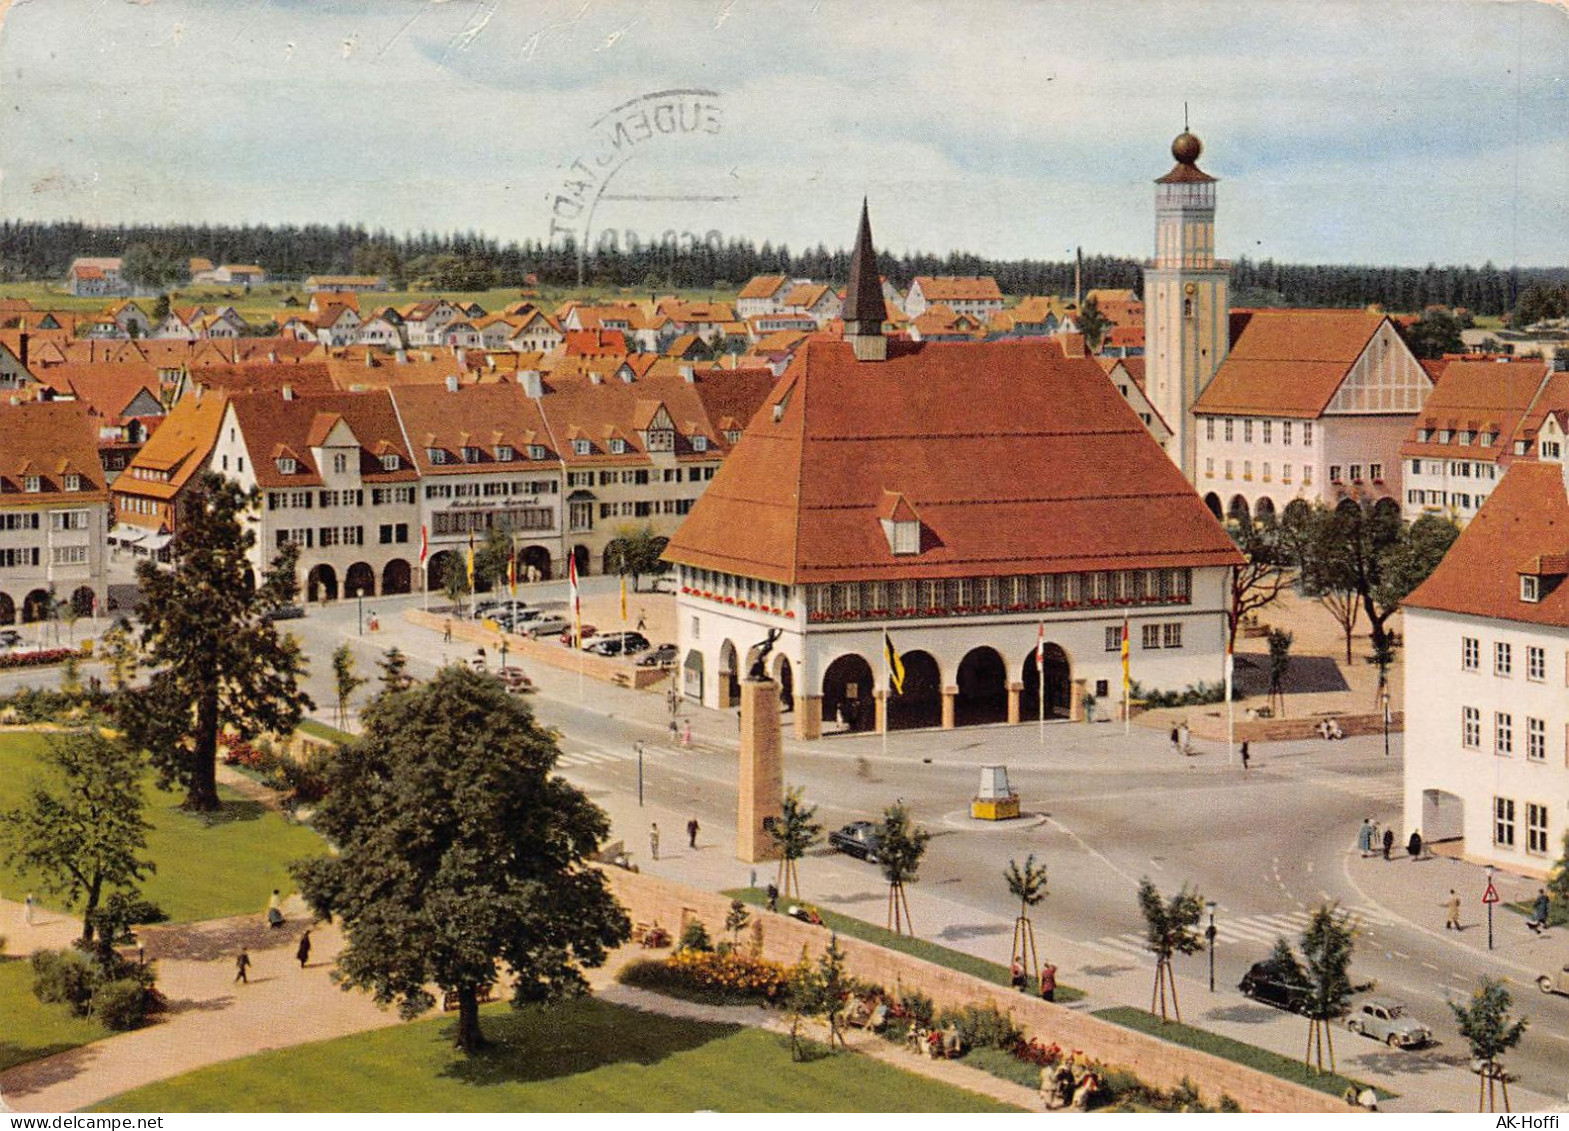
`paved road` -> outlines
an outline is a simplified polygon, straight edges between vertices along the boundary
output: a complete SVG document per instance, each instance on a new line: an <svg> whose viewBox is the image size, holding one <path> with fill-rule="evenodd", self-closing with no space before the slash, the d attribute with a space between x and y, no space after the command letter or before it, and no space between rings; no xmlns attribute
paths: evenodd
<svg viewBox="0 0 1569 1131"><path fill-rule="evenodd" d="M1512 913L1498 915L1497 949L1489 955L1481 928L1445 937L1441 905L1450 885L1461 890L1475 919L1481 872L1451 861L1363 861L1352 848L1362 816L1399 820L1400 742L1386 760L1380 739L1258 745L1246 776L1215 747L1186 760L1170 752L1165 736L1136 727L1125 737L1116 725L1052 724L1041 741L1034 727L998 727L891 735L886 751L876 736L840 736L809 745L787 741L786 781L803 786L828 826L877 815L899 797L935 835L911 898L922 933L951 945L1005 962L1015 907L1000 876L1008 860L1033 852L1051 866L1051 895L1035 916L1042 943L1070 980L1092 989L1096 1006L1120 1001L1147 1006L1150 980L1133 893L1143 875L1168 892L1190 882L1217 904L1216 995L1209 995L1207 953L1178 961L1191 1021L1297 1056L1306 1031L1303 1021L1246 1001L1232 987L1281 934L1296 942L1308 913L1327 898L1355 914L1361 928L1354 974L1406 1003L1440 1035L1437 1048L1399 1053L1346 1033L1337 1046L1344 1068L1386 1080L1407 1110L1468 1109L1476 1089L1446 999L1466 994L1483 971L1514 979L1518 1008L1533 1019L1526 1041L1511 1059L1522 1101L1564 1097L1569 1000L1543 997L1530 982L1534 974L1569 959L1564 939L1531 937ZM542 692L531 699L541 721L562 731L562 770L611 813L614 831L646 865L708 887L736 886L769 874L733 858L736 720L733 715L687 707L696 742L690 751L670 747L664 701L534 665L529 670ZM410 626L397 613L419 598L375 601L383 632L361 636L356 603L346 601L291 624L316 662L308 687L326 719L333 699L326 656L347 638L368 675L383 649L395 643L410 655L417 675L472 651ZM867 919L881 916L886 890L875 867L821 852L802 866L810 897ZM1007 764L1028 816L1000 827L969 821L966 808L982 764ZM689 853L680 832L691 815L703 826L702 851ZM661 862L646 860L651 821L664 828ZM534 601L564 600L564 585L546 583L529 594ZM644 741L642 808L638 807L638 740ZM1527 884L1504 879L1506 899L1528 893Z"/></svg>

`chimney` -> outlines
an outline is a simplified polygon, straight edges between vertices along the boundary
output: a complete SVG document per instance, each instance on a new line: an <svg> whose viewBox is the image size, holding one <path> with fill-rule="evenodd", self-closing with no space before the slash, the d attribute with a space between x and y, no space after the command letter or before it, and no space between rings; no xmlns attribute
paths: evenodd
<svg viewBox="0 0 1569 1131"><path fill-rule="evenodd" d="M682 378L687 384L695 383L695 367L688 363L683 363L678 368Z"/></svg>
<svg viewBox="0 0 1569 1131"><path fill-rule="evenodd" d="M394 350L394 357L397 364L406 364L408 361L408 354L406 349L401 346Z"/></svg>
<svg viewBox="0 0 1569 1131"><path fill-rule="evenodd" d="M446 388L449 393L456 393L459 388L459 377L456 375L449 375L446 379Z"/></svg>
<svg viewBox="0 0 1569 1131"><path fill-rule="evenodd" d="M292 385L284 383L281 388L282 399L286 401L293 401L295 398L295 392Z"/></svg>
<svg viewBox="0 0 1569 1131"><path fill-rule="evenodd" d="M1082 248L1076 248L1075 274L1074 278L1075 296L1075 309L1082 309L1082 273L1083 261Z"/></svg>
<svg viewBox="0 0 1569 1131"><path fill-rule="evenodd" d="M543 395L542 375L539 370L529 369L520 372L519 376L526 395L531 398L538 399Z"/></svg>
<svg viewBox="0 0 1569 1131"><path fill-rule="evenodd" d="M30 336L25 330L19 334L19 360L21 365L24 369L28 366L29 358L29 348Z"/></svg>

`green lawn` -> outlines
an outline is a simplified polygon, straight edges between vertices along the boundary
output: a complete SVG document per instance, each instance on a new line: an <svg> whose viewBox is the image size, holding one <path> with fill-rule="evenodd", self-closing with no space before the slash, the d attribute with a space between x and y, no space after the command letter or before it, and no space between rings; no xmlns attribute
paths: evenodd
<svg viewBox="0 0 1569 1131"><path fill-rule="evenodd" d="M907 935L897 935L882 927L832 911L817 907L825 925L837 933L862 940L968 974L997 985L1010 986L1009 967ZM729 890L722 894L755 906L766 906L766 892L755 888ZM1055 1000L1059 1003L1071 1003L1084 999L1085 992L1058 982Z"/></svg>
<svg viewBox="0 0 1569 1131"><path fill-rule="evenodd" d="M95 1021L73 1017L65 1005L45 1005L38 1002L31 992L33 977L30 965L26 960L0 958L0 1055L0 1070L25 1062L68 1050L109 1035L108 1031Z"/></svg>
<svg viewBox="0 0 1569 1131"><path fill-rule="evenodd" d="M354 741L354 735L314 719L306 718L301 720L296 728L298 732L339 745L346 745Z"/></svg>
<svg viewBox="0 0 1569 1131"><path fill-rule="evenodd" d="M223 809L217 814L199 816L180 811L181 793L157 790L149 773L146 785L148 820L155 826L149 835L148 854L159 870L145 882L143 896L161 906L174 921L191 921L253 912L260 914L272 889L294 890L287 868L290 861L322 852L324 842L308 828L287 823L280 815L222 789ZM38 772L38 759L47 737L33 732L0 733L0 811L19 805ZM0 862L0 892L17 899L27 890L35 890L44 906L60 906L45 895L36 878L19 874L5 862Z"/></svg>
<svg viewBox="0 0 1569 1131"><path fill-rule="evenodd" d="M1318 1074L1309 1070L1301 1061L1178 1022L1162 1023L1158 1016L1133 1007L1119 1006L1096 1011L1093 1015L1108 1021L1185 1047L1194 1048L1310 1088L1338 1096L1353 1086L1359 1091L1368 1086L1364 1083L1333 1073ZM1337 1035L1357 1043L1365 1040L1342 1029ZM1396 1094L1374 1087L1381 1100L1394 1098ZM1302 1034L1306 1037L1306 1018Z"/></svg>
<svg viewBox="0 0 1569 1131"><path fill-rule="evenodd" d="M217 1111L680 1112L705 1111L990 1112L1013 1110L988 1099L850 1053L793 1063L785 1037L738 1026L693 1022L581 999L549 1009L514 1012L505 1005L485 1007L482 1024L493 1046L469 1059L451 1047L451 1018L438 1018L255 1056L206 1068L111 1098L98 1111Z"/></svg>

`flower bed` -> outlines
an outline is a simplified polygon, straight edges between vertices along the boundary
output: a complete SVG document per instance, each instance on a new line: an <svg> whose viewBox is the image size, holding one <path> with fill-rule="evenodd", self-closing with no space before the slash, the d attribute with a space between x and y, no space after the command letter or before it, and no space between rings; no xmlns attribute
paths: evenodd
<svg viewBox="0 0 1569 1131"><path fill-rule="evenodd" d="M782 1001L791 971L783 965L738 951L707 951L684 949L664 959L646 959L632 962L621 971L618 979L626 984L699 1001L721 1004L765 1004Z"/></svg>
<svg viewBox="0 0 1569 1131"><path fill-rule="evenodd" d="M25 652L11 652L0 656L0 669L7 669L47 665L61 663L73 656L80 658L84 653L80 650L73 648L54 648Z"/></svg>

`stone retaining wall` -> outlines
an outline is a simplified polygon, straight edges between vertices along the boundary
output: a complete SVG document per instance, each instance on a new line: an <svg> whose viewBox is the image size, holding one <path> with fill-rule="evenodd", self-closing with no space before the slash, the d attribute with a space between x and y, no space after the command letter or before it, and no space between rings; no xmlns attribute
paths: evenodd
<svg viewBox="0 0 1569 1131"><path fill-rule="evenodd" d="M1373 713L1356 715L1306 716L1298 718L1247 719L1237 718L1234 723L1234 738L1237 743L1244 741L1257 742L1320 740L1315 728L1325 717L1334 717L1346 737L1383 734L1383 714ZM1206 708L1194 708L1207 713L1195 714L1188 719L1192 736L1214 741L1226 741L1226 726L1223 712L1217 717L1209 713ZM1403 712L1391 710L1389 728L1391 734L1403 732Z"/></svg>
<svg viewBox="0 0 1569 1131"><path fill-rule="evenodd" d="M990 1003L1007 1013L1033 1037L1084 1053L1109 1065L1126 1068L1148 1084L1164 1089L1177 1088L1186 1077L1196 1084L1206 1104L1216 1105L1223 1094L1234 1098L1245 1111L1346 1113L1350 1109L1339 1099L1202 1052L1171 1044L1066 1007L1017 993L954 970L852 938L840 938L849 973L893 990L903 987L928 995L939 1008ZM635 923L661 924L677 938L686 920L702 919L711 936L720 937L730 901L722 895L613 867L603 869L612 889ZM797 961L804 946L814 958L827 946L830 931L785 916L751 909L764 923L764 956L787 964ZM669 952L650 951L651 958Z"/></svg>
<svg viewBox="0 0 1569 1131"><path fill-rule="evenodd" d="M509 663L515 656L519 663L526 660L569 671L580 672L587 677L640 690L670 680L669 670L660 668L643 668L616 658L604 657L563 646L553 640L537 641L525 636L485 628L481 622L408 608L403 614L407 622L442 633L450 622L454 641L462 641L486 648L488 658L500 665L499 640L506 637Z"/></svg>

